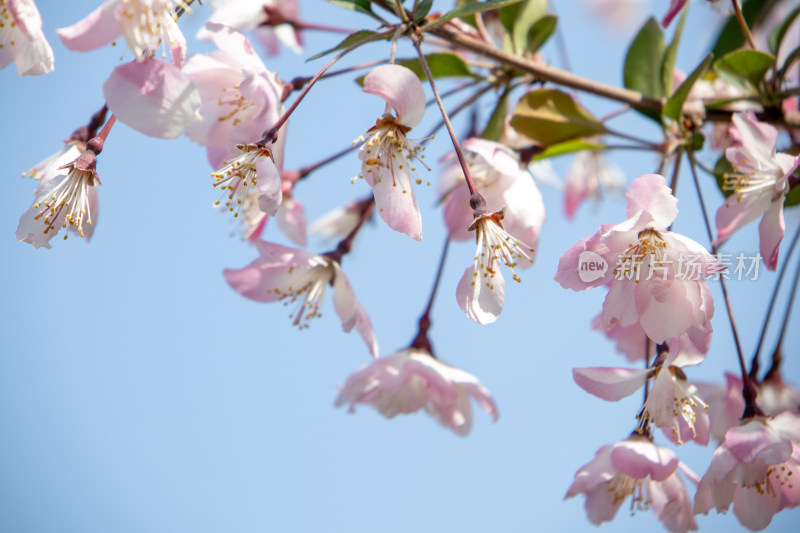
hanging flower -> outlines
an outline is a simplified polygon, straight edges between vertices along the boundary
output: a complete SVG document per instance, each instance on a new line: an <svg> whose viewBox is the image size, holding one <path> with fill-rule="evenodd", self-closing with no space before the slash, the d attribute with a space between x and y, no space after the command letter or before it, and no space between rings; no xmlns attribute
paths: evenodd
<svg viewBox="0 0 800 533"><path fill-rule="evenodd" d="M381 96L396 114L384 113L362 138L364 142L359 150L358 156L362 163L361 175L373 189L376 205L381 218L393 229L418 240L422 239L421 217L411 181L422 183L412 163L414 159L419 160L421 147L407 138L407 133L422 120L425 109L425 95L418 77L410 69L397 65L384 65L373 69L364 79L364 92Z"/></svg>
<svg viewBox="0 0 800 533"><path fill-rule="evenodd" d="M349 377L336 400L336 407L348 404L352 413L357 403L374 406L385 417L392 418L398 414L407 414L424 409L444 426L463 436L469 434L472 424L471 396L496 421L498 417L498 411L489 391L471 374L441 362L425 349L410 348L389 356L382 357L359 370Z"/></svg>
<svg viewBox="0 0 800 533"><path fill-rule="evenodd" d="M717 236L716 245L721 244L740 228L761 216L759 228L760 240L760 252L768 269L775 270L777 266L779 246L785 232L783 213L784 199L789 190L788 178L800 164L800 157L776 152L778 133L773 126L758 122L753 111L742 114L734 114L732 119L740 137L741 145L726 149L726 157L733 166L735 172L725 177L724 189L732 193L716 213Z"/></svg>
<svg viewBox="0 0 800 533"><path fill-rule="evenodd" d="M0 0L0 69L4 68L14 61L19 76L44 74L54 71L54 57L52 49L42 31L42 22L40 14L33 0Z"/></svg>

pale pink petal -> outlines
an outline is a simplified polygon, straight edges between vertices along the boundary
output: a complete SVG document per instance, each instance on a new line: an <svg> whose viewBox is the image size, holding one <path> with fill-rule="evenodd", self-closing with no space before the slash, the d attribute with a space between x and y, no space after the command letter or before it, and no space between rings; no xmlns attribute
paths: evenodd
<svg viewBox="0 0 800 533"><path fill-rule="evenodd" d="M487 324L496 321L503 308L505 289L505 283L499 268L491 280L487 281L480 279L480 271L473 266L469 266L465 271L457 287L456 296L459 305L469 318L481 324Z"/></svg>
<svg viewBox="0 0 800 533"><path fill-rule="evenodd" d="M16 65L18 75L40 75L54 71L54 57L52 49L42 31L42 21L38 10L33 0L8 0L7 6L16 27L21 33L20 38L16 39L14 46L8 46L9 50L0 50L0 55L4 52L15 56L13 59ZM0 58L0 68L6 67L8 61Z"/></svg>
<svg viewBox="0 0 800 533"><path fill-rule="evenodd" d="M143 62L136 61L117 66L103 87L104 96L110 110L124 123L146 135L162 138L176 138L183 134L188 126L200 120L201 98L190 77L170 63L154 59L150 59Z"/></svg>
<svg viewBox="0 0 800 533"><path fill-rule="evenodd" d="M720 245L732 234L742 227L751 222L763 214L770 206L772 202L770 196L762 194L752 195L746 195L740 198L734 193L726 199L724 203L717 210L715 221L717 229L717 237L715 241L715 245Z"/></svg>
<svg viewBox="0 0 800 533"><path fill-rule="evenodd" d="M416 74L408 68L398 65L383 65L373 69L365 78L363 88L365 92L379 96L385 100L396 112L399 124L409 127L413 127L419 124L424 116L425 108L425 95L420 81Z"/></svg>
<svg viewBox="0 0 800 533"><path fill-rule="evenodd" d="M282 232L291 240L300 246L306 247L307 242L307 235L305 211L302 204L298 201L291 198L284 198L281 209L277 212L277 223Z"/></svg>
<svg viewBox="0 0 800 533"><path fill-rule="evenodd" d="M114 2L105 2L78 22L70 26L58 29L56 32L66 47L72 50L81 51L87 51L96 49L109 43L122 34L122 28L116 17L118 4Z"/></svg>
<svg viewBox="0 0 800 533"><path fill-rule="evenodd" d="M422 240L422 234L421 217L411 181L410 171L407 165L403 165L400 159L393 155L394 171L380 166L379 173L380 177L372 185L376 206L381 217L392 229L405 234L417 240ZM365 174L365 179L372 174Z"/></svg>
<svg viewBox="0 0 800 533"><path fill-rule="evenodd" d="M632 219L639 211L646 211L652 218L651 228L659 229L665 229L674 221L678 214L677 201L663 176L656 174L646 174L635 179L631 187L626 194L627 206L625 215Z"/></svg>
<svg viewBox="0 0 800 533"><path fill-rule="evenodd" d="M256 161L257 183L259 194L258 200L259 208L264 212L271 216L275 216L280 208L282 201L282 183L280 174L274 162L268 157L261 157Z"/></svg>
<svg viewBox="0 0 800 533"><path fill-rule="evenodd" d="M765 490L760 492L752 488L747 488L740 486L737 488L733 498L733 510L736 517L742 525L753 531L758 531L766 528L770 523L773 517L779 510L780 499L774 494ZM767 483L772 482L767 479Z"/></svg>
<svg viewBox="0 0 800 533"><path fill-rule="evenodd" d="M310 269L319 266L326 266L329 260L306 251L266 241L258 241L255 244L264 261L270 263L282 263L297 269Z"/></svg>
<svg viewBox="0 0 800 533"><path fill-rule="evenodd" d="M282 291L275 291L275 288L285 286L291 279L288 265L281 263L270 263L262 259L256 259L252 264L240 269L224 269L223 274L228 283L234 291L249 299L260 302L272 302L279 301L283 296Z"/></svg>
<svg viewBox="0 0 800 533"><path fill-rule="evenodd" d="M792 446L791 441L772 431L769 425L756 417L750 421L728 431L725 437L725 446L741 463L752 463L758 460L762 461L766 464L782 463L788 460L792 453Z"/></svg>
<svg viewBox="0 0 800 533"><path fill-rule="evenodd" d="M334 289L333 302L336 312L342 322L343 331L348 332L355 327L366 343L370 353L377 358L379 352L376 337L370 319L357 300L349 281L342 272L337 263L334 263L335 273L333 284Z"/></svg>
<svg viewBox="0 0 800 533"><path fill-rule="evenodd" d="M266 72L266 68L247 38L241 32L237 31L230 27L212 22L206 24L203 34L204 39L212 43L219 49L235 59L236 62L257 74L262 74Z"/></svg>
<svg viewBox="0 0 800 533"><path fill-rule="evenodd" d="M573 368L573 379L585 391L607 401L617 401L634 393L642 387L647 379L648 369L637 369L595 367L591 368Z"/></svg>
<svg viewBox="0 0 800 533"><path fill-rule="evenodd" d="M759 122L751 109L743 113L734 113L732 116L733 125L737 128L740 138L742 146L749 148L758 154L759 162L769 161L775 153L778 136L778 132L776 128L768 124Z"/></svg>
<svg viewBox="0 0 800 533"><path fill-rule="evenodd" d="M684 334L695 321L695 310L700 308L702 301L702 297L699 286L700 282L675 278L664 280L654 278L643 284L635 285L635 306L638 313L640 323L646 334L656 343L661 343L670 338L675 338ZM634 285L633 281L629 281L628 285Z"/></svg>
<svg viewBox="0 0 800 533"><path fill-rule="evenodd" d="M612 282L603 304L603 327L607 329L615 325L622 327L628 327L638 322L639 315L636 309L637 305L630 305L635 301L635 297L637 285L630 280Z"/></svg>
<svg viewBox="0 0 800 533"><path fill-rule="evenodd" d="M781 241L785 233L785 226L783 212L783 201L784 197L780 196L778 199L772 202L769 208L765 213L759 225L760 245L760 252L766 266L769 270L775 271L778 263L778 254Z"/></svg>
<svg viewBox="0 0 800 533"><path fill-rule="evenodd" d="M633 437L615 445L611 452L611 461L615 468L629 476L638 479L642 479L648 476L655 481L663 481L675 472L679 462L674 453L669 449L657 446L645 437Z"/></svg>
<svg viewBox="0 0 800 533"><path fill-rule="evenodd" d="M616 258L603 241L603 233L611 226L601 226L597 233L581 240L566 251L560 258L557 272L554 278L562 287L578 291L584 290L604 285L610 277L616 262ZM582 271L585 265L595 262L600 265L604 265L607 270L601 274L595 277L592 272ZM609 322L605 327L611 327Z"/></svg>

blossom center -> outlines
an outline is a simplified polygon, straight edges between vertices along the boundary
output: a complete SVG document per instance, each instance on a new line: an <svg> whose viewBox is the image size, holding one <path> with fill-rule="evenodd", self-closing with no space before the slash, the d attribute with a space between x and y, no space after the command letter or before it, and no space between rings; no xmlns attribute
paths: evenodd
<svg viewBox="0 0 800 533"><path fill-rule="evenodd" d="M497 212L481 215L473 221L467 230L476 232L477 247L475 259L475 267L473 276L480 279L473 280L472 285L479 282L485 283L488 288L493 289L492 280L497 272L495 262L502 262L511 270L513 279L518 282L522 281L514 270L520 260L535 262L531 256L536 251L526 246L519 240L507 233L502 225L504 209Z"/></svg>
<svg viewBox="0 0 800 533"><path fill-rule="evenodd" d="M430 170L424 162L424 147L407 138L406 134L410 131L409 127L399 124L393 116L385 115L376 121L376 125L368 130L366 140L363 136L358 140L364 140L362 173L371 175L375 183L380 183L384 174L381 170L385 169L392 177L392 185L401 187L406 194L407 176L414 175L415 182L419 185L423 180L419 177L416 167L412 166L412 162L416 160L428 170Z"/></svg>
<svg viewBox="0 0 800 533"><path fill-rule="evenodd" d="M224 201L224 207L234 214L234 218L238 217L240 209L245 202L251 190L257 186L258 180L256 165L257 161L263 157L273 158L271 152L268 148L254 144L240 145L236 146L242 153L231 161L225 163L221 169L211 174L215 179L214 188L219 187L223 194L221 199L215 202L214 206L220 206Z"/></svg>
<svg viewBox="0 0 800 533"><path fill-rule="evenodd" d="M6 6L6 0L0 0L0 51L7 45L12 46L16 44L14 39L17 32L16 23Z"/></svg>
<svg viewBox="0 0 800 533"><path fill-rule="evenodd" d="M652 502L649 493L649 484L645 482L645 478L636 479L624 474L617 474L615 477L605 483L607 492L612 493L614 498L613 504L617 505L624 501L628 496L632 496L631 503L631 511L642 510L647 510Z"/></svg>
<svg viewBox="0 0 800 533"><path fill-rule="evenodd" d="M61 224L61 228L67 228L67 224L76 228L80 236L84 238L83 225L84 219L88 225L92 224L89 196L89 187L95 187L98 181L93 172L72 168L64 179L59 182L49 194L49 196L35 203L33 208L38 209L44 206L38 214L34 216L34 220L42 219L45 226L44 235L53 230L58 231L57 226ZM63 239L67 239L66 233Z"/></svg>
<svg viewBox="0 0 800 533"><path fill-rule="evenodd" d="M309 269L305 269L291 279L291 282L284 287L275 287L271 291L278 296L279 301L283 301L287 306L298 301L300 302L295 311L289 316L293 318L293 324L300 329L305 329L309 327L309 320L321 316L320 309L327 286L332 283L335 271L331 263L329 261L324 264ZM287 270L290 276L294 275L295 267L291 266Z"/></svg>
<svg viewBox="0 0 800 533"><path fill-rule="evenodd" d="M630 244L620 257L619 264L614 270L614 274L619 280L625 277L634 279L638 282L645 260L649 260L646 266L654 270L658 268L663 270L666 257L666 251L667 243L656 229L646 228L638 233L638 240Z"/></svg>

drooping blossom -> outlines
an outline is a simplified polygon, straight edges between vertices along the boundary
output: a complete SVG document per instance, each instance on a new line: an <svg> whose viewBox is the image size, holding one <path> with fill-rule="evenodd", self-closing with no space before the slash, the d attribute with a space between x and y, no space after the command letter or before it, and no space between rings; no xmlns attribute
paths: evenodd
<svg viewBox="0 0 800 533"><path fill-rule="evenodd" d="M94 154L85 151L80 157L71 162L60 167L55 171L47 169L36 190L34 204L21 216L16 233L18 240L32 244L37 249L41 247L51 248L49 241L62 229L66 229L87 240L91 239L97 218L98 204L97 187L101 184L95 168Z"/></svg>
<svg viewBox="0 0 800 533"><path fill-rule="evenodd" d="M297 53L302 52L302 34L290 23L299 20L299 6L297 0L224 0L215 10L208 22L218 23L240 31L253 30L256 40L262 43L269 55L274 56L279 54L281 43ZM197 38L201 40L206 40L208 36L208 29L204 28L198 32Z"/></svg>
<svg viewBox="0 0 800 533"><path fill-rule="evenodd" d="M504 207L503 226L508 232L535 249L538 245L540 230L545 220L545 209L541 194L529 173L520 166L519 156L503 144L477 138L470 138L461 143L474 185L490 207L498 209ZM448 157L450 164L443 172L439 188L443 206L445 222L451 239L460 241L474 238L468 229L474 218L473 211L469 204L470 194L465 181L461 167L453 153ZM524 262L519 265L524 267L531 263Z"/></svg>
<svg viewBox="0 0 800 533"><path fill-rule="evenodd" d="M207 147L209 161L212 167L220 168L225 160L229 160L238 155L236 145L253 143L262 137L263 132L270 129L278 120L284 112L282 101L283 88L277 76L266 68L245 36L241 33L219 24L209 23L205 26L207 37L219 50L205 54L193 54L181 70L190 77L199 91L202 104L199 111L203 119L187 128L187 134L191 140ZM278 138L271 150L277 161L282 162L286 128L284 126L278 134Z"/></svg>
<svg viewBox="0 0 800 533"><path fill-rule="evenodd" d="M219 187L223 194L222 198L214 203L218 206L222 205L237 217L240 210L245 204L251 191L257 191L257 201L259 209L265 213L274 216L280 207L282 200L281 178L270 148L257 143L236 145L236 147L241 153L229 161L223 161L223 166L211 174L215 179L214 187Z"/></svg>
<svg viewBox="0 0 800 533"><path fill-rule="evenodd" d="M576 383L586 391L607 401L617 401L638 391L648 380L652 380L652 385L639 418L641 432L649 431L650 422L663 430L667 437L677 444L691 441L701 445L708 444L710 423L706 405L699 395L697 387L688 380L683 369L701 362L704 356L687 333L677 339L671 339L666 342L667 352L655 361L650 368L636 369L604 367L582 368L573 368L573 377Z"/></svg>
<svg viewBox="0 0 800 533"><path fill-rule="evenodd" d="M333 286L333 305L346 333L355 328L365 341L371 354L376 357L378 353L377 340L368 316L356 299L352 288L336 260L324 255L316 255L300 250L258 240L254 243L261 256L243 269L226 269L223 274L227 282L236 292L249 299L260 302L273 302L282 301L286 305L297 305L293 315L293 324L302 329L307 328L311 319L319 317L327 286Z"/></svg>
<svg viewBox="0 0 800 533"><path fill-rule="evenodd" d="M382 115L363 137L364 142L359 149L358 156L362 163L361 175L373 189L376 205L381 218L393 229L417 240L422 240L421 218L412 182L422 183L411 161L419 158L420 146L407 138L407 133L422 120L425 109L425 95L419 78L408 68L398 65L384 65L375 68L365 77L363 88L365 92L379 96L395 111L396 115L387 112Z"/></svg>
<svg viewBox="0 0 800 533"><path fill-rule="evenodd" d="M568 490L566 499L585 493L585 507L589 520L596 525L612 520L623 503L630 498L631 511L650 509L670 532L684 532L697 529L688 492L678 473L678 468L692 481L697 476L680 462L672 451L655 445L646 437L635 434L627 439L601 448L592 460L576 473L575 480Z"/></svg>
<svg viewBox="0 0 800 533"><path fill-rule="evenodd" d="M628 220L616 225L602 225L596 233L578 242L561 257L555 279L564 287L578 291L608 284L609 288L603 307L602 319L603 327L609 329L615 324L626 328L638 323L650 339L657 344L682 335L692 327L710 333L713 308L707 294L706 277L721 270L721 264L698 243L682 235L667 230L678 214L677 201L661 175L647 174L636 179L626 195Z"/></svg>
<svg viewBox="0 0 800 533"><path fill-rule="evenodd" d="M336 400L336 407L348 404L352 413L358 403L374 406L384 417L392 418L398 414L407 414L423 409L445 426L462 436L468 434L472 425L472 413L470 399L474 399L496 421L498 417L498 411L490 392L471 374L441 362L424 349L410 348L388 356L382 357L359 370L349 377Z"/></svg>
<svg viewBox="0 0 800 533"><path fill-rule="evenodd" d="M732 504L735 517L746 527L752 530L760 530L767 527L776 513L784 509L794 508L800 504L800 439L800 414L786 412L770 418L759 416L745 420L738 426L729 429L722 444L715 451L709 468L699 483L695 499L695 513L707 514L714 507L719 512L725 512Z"/></svg>
<svg viewBox="0 0 800 533"><path fill-rule="evenodd" d="M731 192L716 214L717 237L716 244L721 244L740 228L759 217L760 252L768 269L776 270L779 246L785 232L783 213L784 199L789 190L789 177L800 164L800 157L776 152L778 132L773 126L758 121L752 111L743 114L734 114L732 120L739 134L741 145L726 149L726 157L733 166L735 172L725 178L724 189Z"/></svg>
<svg viewBox="0 0 800 533"><path fill-rule="evenodd" d="M566 173L565 182L564 209L567 217L573 218L581 204L587 198L598 200L602 198L605 191L615 194L619 193L625 186L625 177L621 169L606 158L602 151L594 150L583 150L576 155Z"/></svg>
<svg viewBox="0 0 800 533"><path fill-rule="evenodd" d="M282 195L279 207L275 216L278 226L283 234L298 246L305 247L307 243L307 235L305 209L300 201L292 197L293 181L286 178L293 172L280 172L283 176L281 189ZM243 201L238 212L242 214L242 223L244 227L244 239L253 242L260 240L269 219L268 214L261 209L259 201L260 190L249 186L246 190ZM231 210L227 205L222 210ZM226 204L231 202L229 198Z"/></svg>
<svg viewBox="0 0 800 533"><path fill-rule="evenodd" d="M7 67L11 62L15 62L17 71L19 76L44 74L54 71L54 54L42 31L42 22L40 14L33 0L0 0L0 69Z"/></svg>
<svg viewBox="0 0 800 533"><path fill-rule="evenodd" d="M155 54L159 47L167 48L172 56L172 60L176 67L181 68L186 55L186 40L176 21L176 12L180 9L190 11L189 7L183 0L106 0L103 4L81 20L71 26L58 29L57 33L66 47L72 50L87 51L95 49L110 43L120 36L124 36L128 47L133 53L138 61L143 61Z"/></svg>
<svg viewBox="0 0 800 533"><path fill-rule="evenodd" d="M469 318L481 324L486 324L496 321L504 306L505 281L500 270L501 263L510 269L514 281L521 282L514 269L517 265L528 263L532 265L535 255L535 250L508 233L503 226L503 210L493 212L485 212L473 220L467 230L475 232L477 244L473 265L466 269L456 289L456 295L459 305Z"/></svg>
<svg viewBox="0 0 800 533"><path fill-rule="evenodd" d="M44 181L61 171L61 167L65 165L79 157L86 147L86 143L73 140L67 140L62 147L56 152L35 165L30 169L24 172L22 176L28 176L37 180Z"/></svg>

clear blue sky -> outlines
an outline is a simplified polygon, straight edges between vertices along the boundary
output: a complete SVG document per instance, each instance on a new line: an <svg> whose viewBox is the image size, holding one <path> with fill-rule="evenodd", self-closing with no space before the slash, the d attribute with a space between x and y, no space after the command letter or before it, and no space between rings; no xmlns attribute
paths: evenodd
<svg viewBox="0 0 800 533"><path fill-rule="evenodd" d="M453 245L433 317L432 339L439 357L476 375L493 393L501 413L497 424L477 409L472 434L461 439L422 413L388 421L364 406L354 415L333 407L337 387L369 358L360 337L343 334L329 302L308 331L292 330L286 307L249 302L231 291L220 274L224 268L245 266L257 252L232 234L239 228L210 206L216 198L204 149L185 140L167 141L144 137L122 124L115 126L97 163L101 178L100 210L93 242L53 240L53 250L37 250L14 239L18 218L30 203L35 183L18 175L60 147L60 142L102 105L101 85L118 62L124 46L83 53L64 50L53 31L81 19L100 2L39 0L45 31L56 53L55 73L19 79L13 67L0 71L5 192L0 200L0 295L0 532L284 532L595 531L585 517L582 498L562 501L575 473L603 445L625 438L633 426L640 395L610 405L583 392L572 382L571 367L625 365L610 343L588 326L601 307L603 291L567 292L552 280L560 254L599 225L624 220L624 200L583 207L576 221L564 220L560 191L541 185L548 213L535 263L507 293L506 306L497 324L482 327L468 320L455 303L455 286L474 253L473 243ZM425 238L421 244L391 230L378 220L364 230L342 265L375 327L383 355L407 346L427 297L445 235L434 189L440 166L432 164L431 187L418 189ZM344 76L315 88L290 122L286 168L299 168L347 147L383 112L383 103ZM622 56L637 25L610 33L589 13L570 2L557 5L573 71L608 83L620 85ZM369 191L365 182L349 183L360 169L355 153L297 186L310 220ZM762 270L762 280L731 283L731 295L742 338L749 353L754 345L775 275ZM689 376L709 382L736 368L729 326L715 285L714 340L706 361ZM695 1L677 66L689 72L705 54L718 14ZM302 56L288 51L265 62L285 79L313 74L323 63L303 60L331 44L329 36L310 33ZM705 243L694 190L684 167L678 189L680 215L674 229ZM372 22L318 0L301 2L307 20L361 29ZM630 180L657 167L652 155L614 153ZM606 532L659 526L649 511L630 517L624 505ZM713 451L686 443L678 455L702 476ZM800 377L796 346L800 313L795 313L787 345L786 378ZM702 531L740 531L733 514L697 518ZM626 115L613 125L657 140L658 131L644 119ZM726 245L732 253L756 251L757 231L752 224ZM800 510L777 514L772 531L796 531ZM379 42L343 64L385 57L389 46ZM189 38L210 11L206 5L180 23ZM427 161L436 162L449 148L442 132L429 146ZM600 116L615 107L584 96L581 100ZM705 193L712 207L721 200L709 177ZM418 132L426 133L438 118L431 108ZM543 49L547 61L560 65L553 43ZM285 243L273 223L265 238ZM787 213L787 228L798 227L798 213ZM209 50L190 37L189 52ZM652 9L659 18L668 2L656 1ZM325 252L329 246L312 240L310 250ZM570 160L554 161L561 175Z"/></svg>

